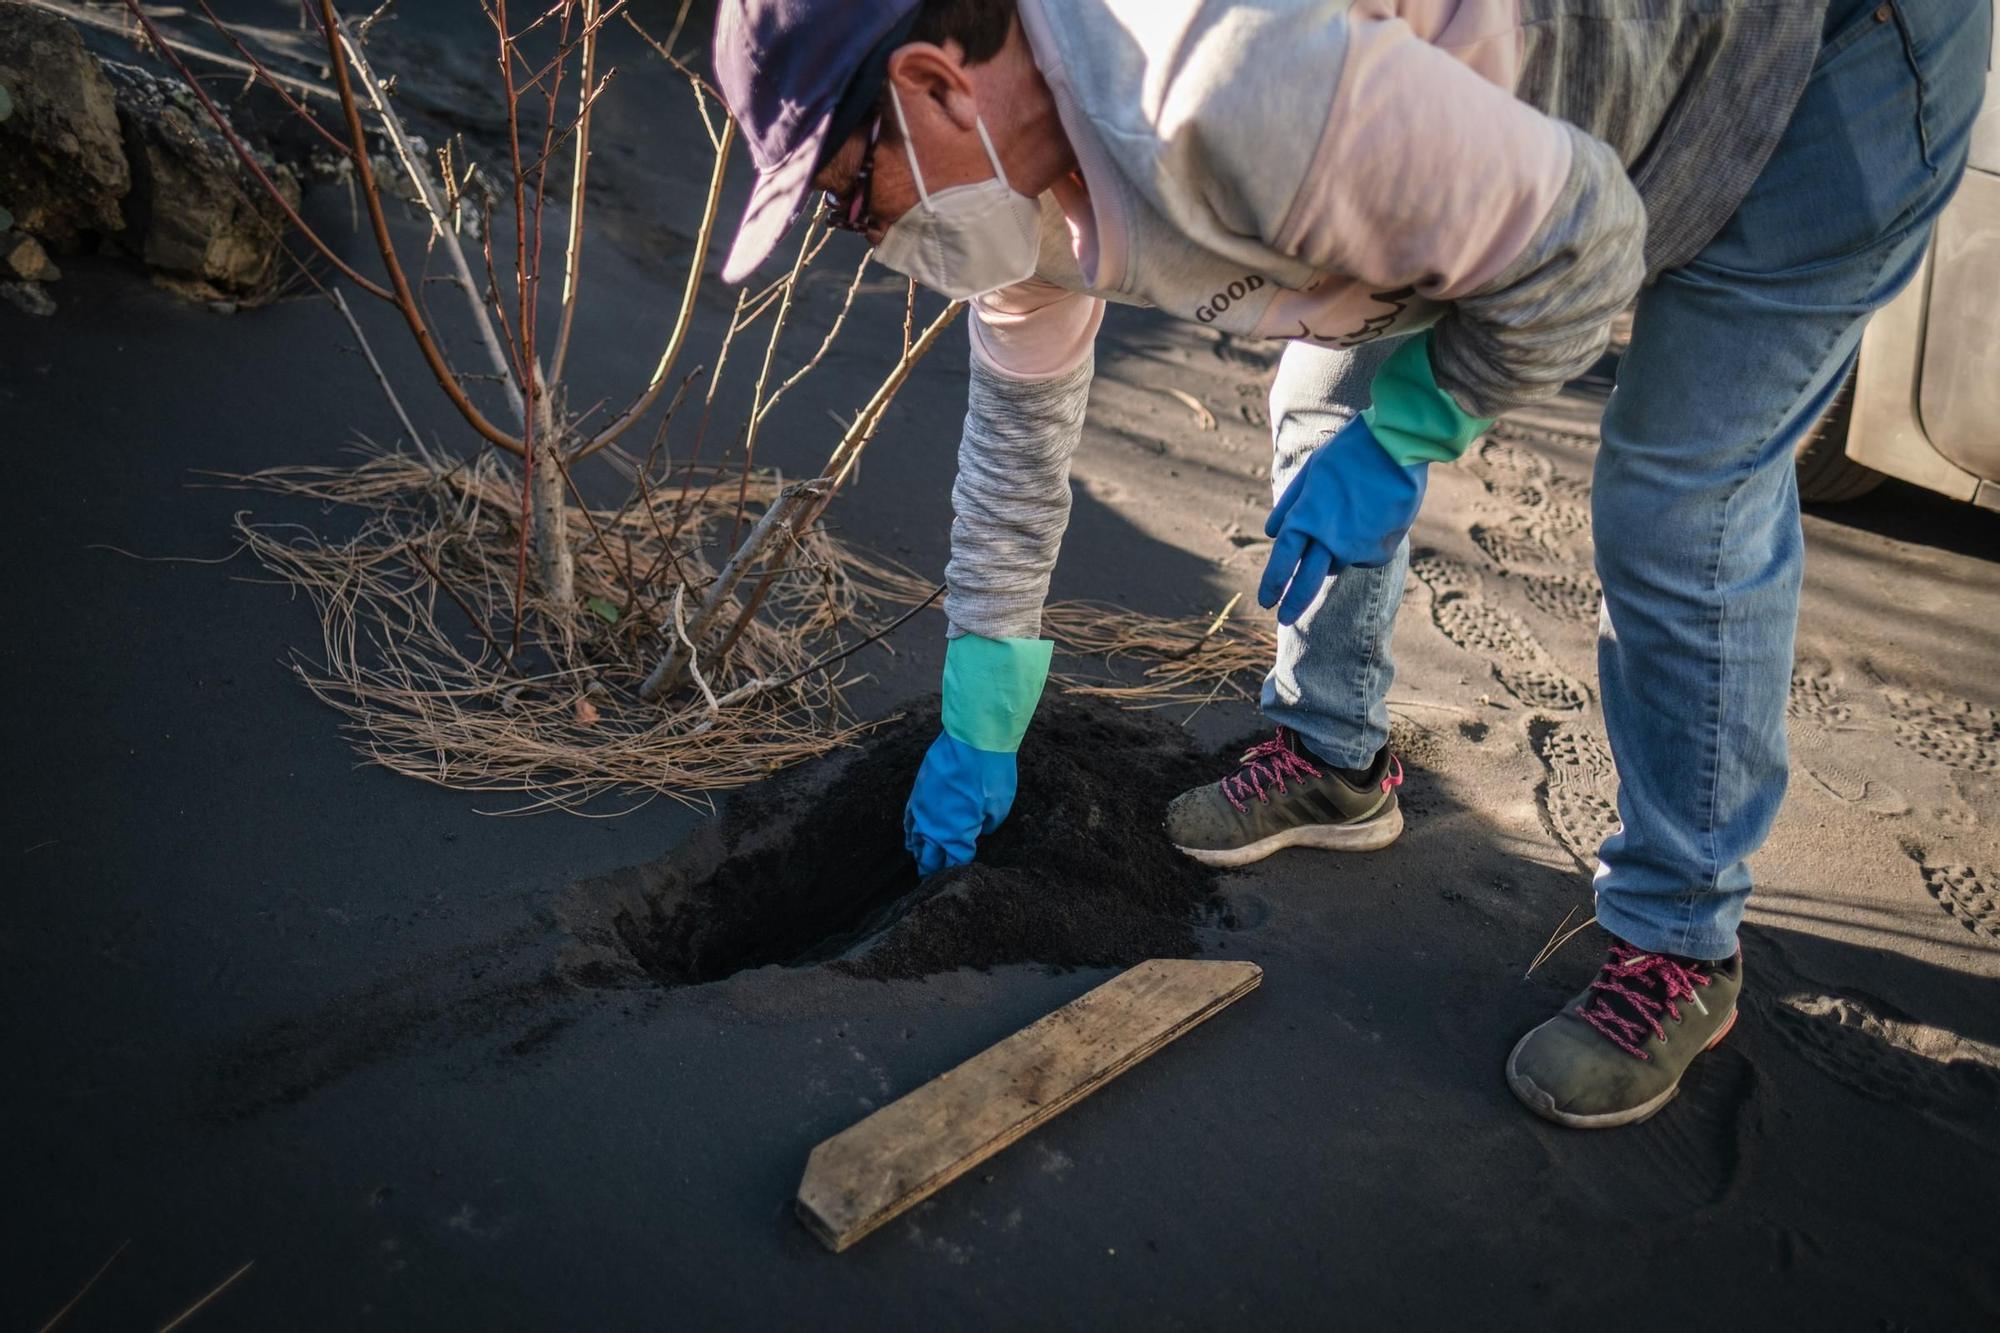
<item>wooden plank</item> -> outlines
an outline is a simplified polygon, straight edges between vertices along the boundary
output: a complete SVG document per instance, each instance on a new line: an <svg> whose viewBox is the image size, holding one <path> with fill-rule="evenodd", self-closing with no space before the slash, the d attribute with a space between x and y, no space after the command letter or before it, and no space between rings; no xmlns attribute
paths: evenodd
<svg viewBox="0 0 2000 1333"><path fill-rule="evenodd" d="M816 1147L809 1158L795 1204L803 1221L830 1249L841 1251L1066 1109L1259 985L1262 969L1249 962L1156 959L1140 964L1046 1016Z"/></svg>

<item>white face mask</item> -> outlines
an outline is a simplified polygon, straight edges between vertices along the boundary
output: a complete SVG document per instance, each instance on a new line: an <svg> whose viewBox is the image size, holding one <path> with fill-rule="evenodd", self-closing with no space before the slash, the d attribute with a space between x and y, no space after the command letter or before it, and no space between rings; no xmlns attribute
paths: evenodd
<svg viewBox="0 0 2000 1333"><path fill-rule="evenodd" d="M920 201L887 229L873 251L878 262L951 299L965 299L1022 281L1034 274L1039 256L1040 212L1038 202L1011 189L982 119L976 119L976 128L995 174L993 179L944 189L934 196L927 192L895 85L890 83L890 95Z"/></svg>

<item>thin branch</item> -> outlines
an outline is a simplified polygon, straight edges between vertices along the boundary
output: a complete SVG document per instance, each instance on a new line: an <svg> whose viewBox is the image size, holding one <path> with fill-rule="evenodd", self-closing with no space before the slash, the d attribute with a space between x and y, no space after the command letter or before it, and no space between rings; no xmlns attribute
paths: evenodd
<svg viewBox="0 0 2000 1333"><path fill-rule="evenodd" d="M847 290L842 304L821 344L812 357L787 378L757 410L752 424L760 423L787 391L819 365L841 330L872 256L872 251L864 251Z"/></svg>
<svg viewBox="0 0 2000 1333"><path fill-rule="evenodd" d="M514 602L515 616L511 644L518 651L526 609L525 569L530 536L537 525L536 498L539 453L560 447L547 428L553 428L553 417L536 350L536 267L531 260L528 239L527 180L523 165L520 106L514 68L516 49L508 30L506 0L493 0L492 17L499 39L499 63L502 77L513 187L513 211L516 250L515 273L516 314L514 356L527 404L522 427L523 459ZM538 197L536 219L537 254L540 240ZM563 492L558 484L554 491L559 502Z"/></svg>
<svg viewBox="0 0 2000 1333"><path fill-rule="evenodd" d="M885 638L931 605L946 591L947 585L939 583L928 596L881 629L870 634L851 646L828 655L785 678L770 682L756 682L768 689L782 688L806 676L825 669L866 647Z"/></svg>
<svg viewBox="0 0 2000 1333"><path fill-rule="evenodd" d="M683 485L676 503L674 527L669 543L678 537L688 509L688 501L708 428L717 391L721 383L734 338L735 324L733 318L731 324L726 327L719 347L715 369L710 376L688 461L683 472ZM739 288L736 308L740 311L747 292ZM702 494L705 501L709 489L706 485Z"/></svg>
<svg viewBox="0 0 2000 1333"><path fill-rule="evenodd" d="M213 1301L250 1270L255 1260L246 1263L187 1309L160 1328L159 1333L168 1333L184 1324L191 1317Z"/></svg>
<svg viewBox="0 0 2000 1333"><path fill-rule="evenodd" d="M201 104L238 159L254 176L267 194L306 241L344 276L372 296L385 300L394 300L390 291L360 274L337 255L304 220L267 173L192 72L143 11L138 0L123 1L161 57L167 61ZM355 143L361 145L360 157L365 162L365 141L357 126L353 126Z"/></svg>
<svg viewBox="0 0 2000 1333"><path fill-rule="evenodd" d="M673 54L669 47L654 38L628 12L621 16L629 26L675 69L689 79L699 89L719 102L723 101L720 91L704 77ZM674 35L678 35L689 6L684 3L680 15L675 24ZM717 137L711 124L710 131L711 143L717 143ZM705 104L702 108L704 122L708 119Z"/></svg>
<svg viewBox="0 0 2000 1333"><path fill-rule="evenodd" d="M423 320L396 251L379 190L366 149L366 139L350 76L347 48L340 20L330 0L318 0L319 17L326 32L330 66L352 142L356 145L355 169L379 250L390 279L396 305L438 383L454 407L480 435L516 456L526 453L523 441L494 426L469 398L453 374L433 336ZM137 13L137 0L126 1Z"/></svg>
<svg viewBox="0 0 2000 1333"><path fill-rule="evenodd" d="M822 474L833 482L827 499L843 484L872 435L882 415L917 363L921 361L940 336L964 308L964 301L948 304L915 340L870 400L856 416L846 435L834 450Z"/></svg>
<svg viewBox="0 0 2000 1333"><path fill-rule="evenodd" d="M324 127L302 103L298 101L278 78L214 11L208 0L197 0L198 6L220 36L236 49L257 78L262 80L298 118L304 121L342 157L351 160L353 148Z"/></svg>
<svg viewBox="0 0 2000 1333"><path fill-rule="evenodd" d="M439 199L429 174L418 158L400 119L391 108L387 94L360 42L341 19L336 19L338 34L360 85L381 122L405 175L415 189L431 223L433 242L442 244L453 269L455 278L473 317L474 326L517 423L525 423L525 405L514 370L507 359L458 240L457 228L444 225L448 210Z"/></svg>
<svg viewBox="0 0 2000 1333"><path fill-rule="evenodd" d="M76 1294L39 1329L37 1333L50 1333L89 1292L131 1243L129 1238L117 1247Z"/></svg>
<svg viewBox="0 0 2000 1333"><path fill-rule="evenodd" d="M852 469L885 410L909 374L963 307L964 302L951 302L906 351L868 403L855 418L845 437L835 448L817 481L823 488L818 497L792 524L793 539L799 541L817 520ZM717 660L725 660L749 625L773 585L774 577L768 574L759 581L717 652Z"/></svg>
<svg viewBox="0 0 2000 1333"><path fill-rule="evenodd" d="M753 389L748 419L743 436L743 458L739 480L739 489L729 542L733 546L739 533L750 475L754 466L755 448L762 413L760 409L777 348L791 312L801 273L812 247L813 227L808 225L793 266L783 288L784 295L768 339L765 354Z"/></svg>
<svg viewBox="0 0 2000 1333"><path fill-rule="evenodd" d="M338 288L329 288L325 291L329 299L345 320L356 338L359 348L402 426L409 436L419 456L427 462L434 462L427 450L420 434L401 403L362 329Z"/></svg>
<svg viewBox="0 0 2000 1333"><path fill-rule="evenodd" d="M576 308L583 241L587 166L589 162L591 114L597 95L593 88L596 61L598 0L585 0L585 29L581 41L581 58L579 111L575 124L575 139L561 315L549 373L550 382L562 384Z"/></svg>
<svg viewBox="0 0 2000 1333"><path fill-rule="evenodd" d="M824 493L826 482L815 480L785 487L758 521L710 587L697 614L693 634L694 643L700 641L720 609L772 541L786 529L787 523L801 507L809 505ZM640 687L640 698L652 701L677 685L683 669L694 656L692 649L684 660L676 648L665 654Z"/></svg>
<svg viewBox="0 0 2000 1333"><path fill-rule="evenodd" d="M128 42L133 42L130 28L112 19L109 15L57 0L25 0L30 6L59 15L73 24L94 28ZM168 48L190 58L210 63L247 76L255 73L246 63L224 53L211 50L196 43L163 36L146 39L157 46ZM270 78L285 85L303 97L320 97L331 103L335 100L332 89L297 76L273 71L268 74Z"/></svg>
<svg viewBox="0 0 2000 1333"><path fill-rule="evenodd" d="M808 676L827 669L871 644L878 642L929 606L947 589L941 583L925 598L886 626L847 648L832 653L787 676L780 678L758 678L736 687L718 698L695 666L692 643L682 622L682 587L676 587L673 608L673 627L690 653L688 669L701 691L710 713L710 719L694 728L690 735L701 735L713 727L722 710L764 693L787 687Z"/></svg>
<svg viewBox="0 0 2000 1333"><path fill-rule="evenodd" d="M598 522L581 491L576 485L567 466L558 452L551 455L569 492L575 496L578 508L590 529L594 543L609 555L610 547ZM624 584L628 606L636 604L640 596L627 576L622 573L613 561L612 570Z"/></svg>
<svg viewBox="0 0 2000 1333"><path fill-rule="evenodd" d="M649 383L638 399L603 429L569 455L572 463L587 457L614 441L648 412L657 402L692 324L696 299L705 271L707 255L717 215L725 169L736 132L733 117L726 123L715 157L711 179L683 293L682 302L673 329Z"/></svg>

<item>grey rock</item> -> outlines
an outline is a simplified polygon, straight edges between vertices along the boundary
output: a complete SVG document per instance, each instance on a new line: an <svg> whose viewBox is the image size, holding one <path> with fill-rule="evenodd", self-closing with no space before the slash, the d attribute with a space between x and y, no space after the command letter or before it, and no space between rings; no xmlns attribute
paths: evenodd
<svg viewBox="0 0 2000 1333"><path fill-rule="evenodd" d="M39 284L25 281L0 281L0 300L31 316L49 316L56 312L56 304Z"/></svg>
<svg viewBox="0 0 2000 1333"><path fill-rule="evenodd" d="M123 227L121 204L131 185L112 88L72 25L58 16L19 3L0 3L0 84L6 91L12 112L0 121L0 200L13 215L15 224L66 254L82 246L92 233L115 233Z"/></svg>
<svg viewBox="0 0 2000 1333"><path fill-rule="evenodd" d="M53 281L60 278L60 270L49 258L43 247L35 238L24 233L0 235L0 266L18 278L38 282Z"/></svg>
<svg viewBox="0 0 2000 1333"><path fill-rule="evenodd" d="M183 86L135 67L108 60L102 65L112 84L133 179L125 205L127 230L124 242L166 283L200 299L225 299L252 304L268 295L277 275L287 218ZM300 191L290 170L262 157L258 163L296 209Z"/></svg>

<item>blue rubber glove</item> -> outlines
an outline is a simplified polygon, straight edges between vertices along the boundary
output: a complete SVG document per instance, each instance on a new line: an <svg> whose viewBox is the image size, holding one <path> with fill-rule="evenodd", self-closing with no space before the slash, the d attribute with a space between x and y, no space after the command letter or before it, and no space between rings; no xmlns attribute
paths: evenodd
<svg viewBox="0 0 2000 1333"><path fill-rule="evenodd" d="M1424 497L1428 464L1401 466L1388 455L1364 419L1358 415L1310 456L1296 474L1268 518L1265 529L1275 542L1259 587L1259 603L1267 609L1276 605L1281 626L1295 623L1313 601L1327 578L1351 567L1377 567L1388 563L1413 523Z"/></svg>
<svg viewBox="0 0 2000 1333"><path fill-rule="evenodd" d="M917 862L920 875L928 876L946 867L970 863L975 855L977 838L993 832L1008 815L1017 790L1016 753L981 751L941 732L924 756L905 813L905 845Z"/></svg>
<svg viewBox="0 0 2000 1333"><path fill-rule="evenodd" d="M1259 601L1266 609L1276 605L1280 625L1293 625L1313 601L1327 578L1351 567L1378 567L1388 563L1411 527L1423 501L1430 462L1455 460L1493 421L1468 415L1436 382L1430 358L1431 334L1410 338L1382 364L1371 383L1372 404L1306 459L1264 525L1275 542L1259 587Z"/></svg>
<svg viewBox="0 0 2000 1333"><path fill-rule="evenodd" d="M973 860L978 838L993 831L1008 815L1017 789L1016 755L1045 683L1053 646L1048 640L993 639L964 634L947 647L943 684L943 732L928 750L918 772L905 812L905 844L923 876Z"/></svg>

